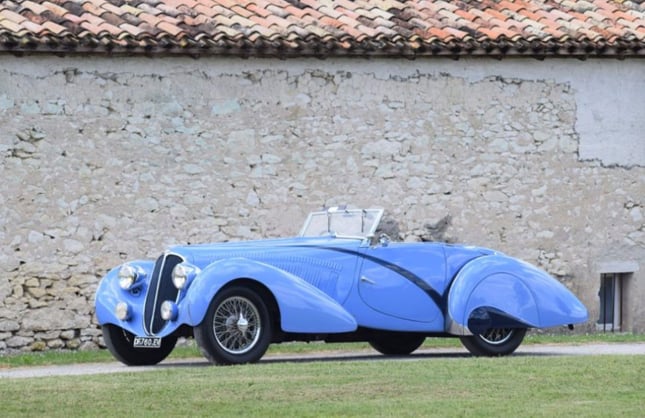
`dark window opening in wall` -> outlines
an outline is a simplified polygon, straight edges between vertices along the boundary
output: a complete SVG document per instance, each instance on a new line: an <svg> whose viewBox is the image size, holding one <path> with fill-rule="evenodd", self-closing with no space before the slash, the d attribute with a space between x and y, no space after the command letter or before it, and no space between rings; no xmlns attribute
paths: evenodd
<svg viewBox="0 0 645 418"><path fill-rule="evenodd" d="M623 302L623 279L624 275L619 273L606 273L601 275L601 282L599 294L600 304L600 311L599 318L597 322L597 329L604 332L609 332L620 331L622 322Z"/></svg>

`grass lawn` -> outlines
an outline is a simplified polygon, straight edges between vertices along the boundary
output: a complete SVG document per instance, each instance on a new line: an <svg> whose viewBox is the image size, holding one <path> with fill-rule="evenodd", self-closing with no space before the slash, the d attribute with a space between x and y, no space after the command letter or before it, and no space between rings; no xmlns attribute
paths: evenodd
<svg viewBox="0 0 645 418"><path fill-rule="evenodd" d="M645 356L613 356L541 357L517 356L498 358L438 358L414 360L295 362L286 362L224 367L194 366L166 368L151 372L0 380L0 415L5 416L183 416L252 416L261 417L284 416L475 416L479 417L560 416L615 416L630 417L643 416Z"/></svg>
<svg viewBox="0 0 645 418"><path fill-rule="evenodd" d="M267 362L259 364L227 367L193 366L162 367L150 372L16 379L0 379L0 416L60 416L252 416L256 417L291 416L467 416L486 417L529 416L640 417L645 407L645 356L604 356L514 356L498 358L444 357L371 361L342 360L301 362ZM87 356L82 353L46 353L4 357L5 368L29 364L51 364L69 361L72 355ZM273 346L272 351L280 353L346 349L367 350L367 345L286 344ZM645 341L645 336L589 336L571 335L565 343ZM536 335L528 337L526 343L558 343L562 337ZM427 339L426 346L457 346L459 341ZM76 357L81 361L110 360L104 351L91 352L94 357ZM178 349L175 357L197 356L194 346ZM35 356L39 361L23 360Z"/></svg>

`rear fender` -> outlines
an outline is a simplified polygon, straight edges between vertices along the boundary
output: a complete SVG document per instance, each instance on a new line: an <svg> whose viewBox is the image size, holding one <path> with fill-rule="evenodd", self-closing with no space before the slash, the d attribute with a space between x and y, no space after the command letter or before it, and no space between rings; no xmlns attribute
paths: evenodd
<svg viewBox="0 0 645 418"><path fill-rule="evenodd" d="M345 309L329 296L300 278L294 275L267 264L243 258L233 258L214 262L203 270L190 284L183 303L193 326L202 322L211 301L222 288L236 279L251 279L265 286L274 296L280 312L282 330L286 332L303 333L337 333L354 331L357 327L356 320Z"/></svg>
<svg viewBox="0 0 645 418"><path fill-rule="evenodd" d="M457 275L451 286L448 298L447 327L448 331L456 334L481 333L490 328L504 327L541 328L579 323L588 320L587 309L566 287L543 271L526 263L498 254L478 258L464 266Z"/></svg>

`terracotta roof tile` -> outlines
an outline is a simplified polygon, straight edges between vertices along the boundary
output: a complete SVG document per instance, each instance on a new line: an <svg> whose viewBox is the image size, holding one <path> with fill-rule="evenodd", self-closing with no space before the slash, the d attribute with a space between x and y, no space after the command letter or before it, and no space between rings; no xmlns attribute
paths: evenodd
<svg viewBox="0 0 645 418"><path fill-rule="evenodd" d="M511 1L501 0L499 3L500 7L501 7L513 13L518 13L527 8L527 7L526 3L519 1Z"/></svg>
<svg viewBox="0 0 645 418"><path fill-rule="evenodd" d="M0 17L6 19L11 20L12 22L20 24L26 20L26 18L20 14L14 12L8 9L4 9L0 11Z"/></svg>
<svg viewBox="0 0 645 418"><path fill-rule="evenodd" d="M174 25L166 21L161 21L155 26L158 28L162 31L168 33L174 37L177 37L184 32L181 29Z"/></svg>
<svg viewBox="0 0 645 418"><path fill-rule="evenodd" d="M145 33L145 31L142 27L136 26L131 25L127 23L125 23L120 26L124 31L123 33L129 34L136 38L143 33Z"/></svg>
<svg viewBox="0 0 645 418"><path fill-rule="evenodd" d="M453 12L460 8L456 5L450 2L442 1L437 1L435 2L431 1L427 1L423 3L429 3L432 5L431 6L436 4L439 8L441 11L441 9L445 9L450 11Z"/></svg>
<svg viewBox="0 0 645 418"><path fill-rule="evenodd" d="M380 18L385 21L388 22L392 15L391 13L385 10L376 7L372 7L369 11L371 15L376 16L376 18Z"/></svg>
<svg viewBox="0 0 645 418"><path fill-rule="evenodd" d="M85 1L87 2L82 3L81 7L86 11L91 14L98 17L105 10L103 10L95 4L89 1ZM45 5L47 4L46 2Z"/></svg>
<svg viewBox="0 0 645 418"><path fill-rule="evenodd" d="M492 55L577 56L645 56L645 2L638 0L453 0L163 0L0 0L0 51L13 52L37 51L68 53L79 52L114 53L213 54L269 56L398 55L413 56L436 55Z"/></svg>
<svg viewBox="0 0 645 418"><path fill-rule="evenodd" d="M8 30L9 31L14 32L20 35L24 32L25 28L21 25L6 18L2 17L0 17L0 25L4 30Z"/></svg>
<svg viewBox="0 0 645 418"><path fill-rule="evenodd" d="M28 9L37 14L42 14L46 11L49 10L40 4L32 1L28 0L24 2L23 1L22 6L26 9Z"/></svg>
<svg viewBox="0 0 645 418"><path fill-rule="evenodd" d="M217 9L212 7L208 7L202 4L198 4L193 10L200 15L206 16L208 17L212 17L220 13Z"/></svg>
<svg viewBox="0 0 645 418"><path fill-rule="evenodd" d="M69 31L64 27L55 23L56 22L50 21L45 21L42 26L47 29L53 33L57 35L62 35Z"/></svg>
<svg viewBox="0 0 645 418"><path fill-rule="evenodd" d="M28 32L30 32L37 35L38 34L42 32L45 28L41 25L35 23L28 20L27 20L20 25Z"/></svg>

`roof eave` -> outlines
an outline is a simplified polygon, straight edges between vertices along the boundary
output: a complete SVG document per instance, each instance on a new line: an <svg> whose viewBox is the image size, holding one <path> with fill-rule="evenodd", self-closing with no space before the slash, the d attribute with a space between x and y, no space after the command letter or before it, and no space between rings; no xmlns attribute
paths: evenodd
<svg viewBox="0 0 645 418"><path fill-rule="evenodd" d="M419 43L413 48L408 43L390 42L362 42L358 43L316 42L303 42L293 43L287 46L280 42L263 42L259 43L204 40L178 43L165 38L145 41L123 40L119 43L109 42L90 42L85 39L67 39L63 42L57 42L53 39L15 38L0 34L0 53L18 55L41 54L64 55L109 55L178 56L182 55L195 57L210 56L232 56L244 58L254 57L283 59L305 57L325 58L340 57L352 57L409 58L446 57L456 59L463 57L483 57L500 59L511 57L526 57L538 59L553 58L575 58L579 59L594 58L645 58L645 42L637 41L623 41L610 44L586 42L506 42L437 42Z"/></svg>

